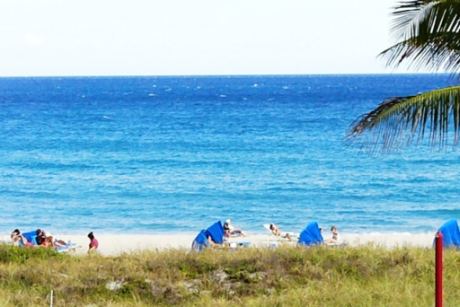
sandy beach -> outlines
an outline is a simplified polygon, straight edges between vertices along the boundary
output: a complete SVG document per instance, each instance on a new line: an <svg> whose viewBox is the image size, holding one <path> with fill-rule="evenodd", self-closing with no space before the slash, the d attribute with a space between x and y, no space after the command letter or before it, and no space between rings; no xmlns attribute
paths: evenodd
<svg viewBox="0 0 460 307"><path fill-rule="evenodd" d="M118 255L122 253L150 250L181 249L190 249L192 242L196 235L193 233L167 233L163 234L97 234L97 238L99 242L99 252L103 255ZM413 233L403 232L399 233L395 232L381 233L376 232L363 234L355 233L347 233L341 234L341 240L349 246L372 245L381 246L389 248L408 246L427 248L432 246L434 233ZM290 244L295 245L295 241L290 242L286 240L277 238L269 234L259 233L249 233L247 236L238 238L231 238L229 242L250 242L250 246L255 247L274 247L284 244ZM79 246L75 253L82 254L86 253L89 242L85 234L80 235L56 235L56 237L65 241L71 241ZM8 243L8 236L3 236L2 240Z"/></svg>

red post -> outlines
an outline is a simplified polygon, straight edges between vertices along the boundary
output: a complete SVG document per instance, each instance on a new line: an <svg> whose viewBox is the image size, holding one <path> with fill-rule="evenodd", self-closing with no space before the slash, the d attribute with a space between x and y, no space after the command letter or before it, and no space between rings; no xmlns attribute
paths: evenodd
<svg viewBox="0 0 460 307"><path fill-rule="evenodd" d="M441 232L436 233L435 246L435 307L442 307L443 305L442 294L443 296L443 287L442 283L443 275L442 277L443 269L443 237Z"/></svg>

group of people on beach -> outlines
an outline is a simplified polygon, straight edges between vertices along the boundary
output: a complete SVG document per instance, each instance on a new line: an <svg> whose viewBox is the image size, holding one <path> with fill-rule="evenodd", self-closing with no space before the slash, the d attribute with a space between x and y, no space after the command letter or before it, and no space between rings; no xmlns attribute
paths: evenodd
<svg viewBox="0 0 460 307"><path fill-rule="evenodd" d="M237 237L242 237L246 236L246 233L232 225L231 220L227 219L223 225L224 237L224 241L226 241L230 238ZM295 235L291 233L286 232L282 232L280 228L276 224L270 223L272 224L268 224L268 229L274 236L286 239L289 241L293 240ZM330 229L331 237L326 239L325 242L327 244L336 244L340 243L339 240L339 235L337 227L333 224ZM211 236L207 233L207 240L210 245L216 245L216 242L213 241ZM319 228L321 233L323 228Z"/></svg>
<svg viewBox="0 0 460 307"><path fill-rule="evenodd" d="M269 229L274 236L276 236L287 239L287 240L292 241L292 234L291 234L287 232L281 232L280 228L275 224L269 224ZM330 229L331 233L331 237L324 241L328 244L334 244L339 243L339 234L336 226L332 225ZM320 228L321 233L322 232L322 228Z"/></svg>
<svg viewBox="0 0 460 307"><path fill-rule="evenodd" d="M41 229L28 233L32 235L28 239L19 229L15 229L11 232L10 237L14 246L21 247L28 247L37 246L41 247L58 249L66 247L69 243L55 238L52 234ZM86 236L89 238L90 242L88 246L88 252L90 253L95 251L98 249L99 243L92 231Z"/></svg>

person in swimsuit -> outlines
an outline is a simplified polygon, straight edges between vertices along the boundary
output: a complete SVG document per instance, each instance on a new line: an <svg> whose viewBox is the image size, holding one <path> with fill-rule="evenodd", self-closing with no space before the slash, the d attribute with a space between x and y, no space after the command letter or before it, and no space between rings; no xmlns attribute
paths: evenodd
<svg viewBox="0 0 460 307"><path fill-rule="evenodd" d="M327 243L332 244L335 244L339 242L339 234L336 226L334 225L330 227L331 234L331 238L327 240L326 244Z"/></svg>
<svg viewBox="0 0 460 307"><path fill-rule="evenodd" d="M14 246L22 247L31 245L28 241L21 233L19 229L14 229L10 236L12 240Z"/></svg>
<svg viewBox="0 0 460 307"><path fill-rule="evenodd" d="M278 226L274 224L270 224L269 227L269 228L273 235L288 239L289 240L291 240L292 239L290 235L287 233L282 233Z"/></svg>
<svg viewBox="0 0 460 307"><path fill-rule="evenodd" d="M224 230L224 236L227 238L232 237L236 237L245 236L245 233L240 229L235 228L231 223L231 219L227 219L224 224L223 226Z"/></svg>

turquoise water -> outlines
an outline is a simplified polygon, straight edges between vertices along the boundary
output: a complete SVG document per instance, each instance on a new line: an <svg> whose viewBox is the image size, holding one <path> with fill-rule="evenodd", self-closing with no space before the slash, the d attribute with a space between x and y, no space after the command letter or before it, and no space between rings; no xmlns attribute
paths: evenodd
<svg viewBox="0 0 460 307"><path fill-rule="evenodd" d="M450 149L440 152L422 147L414 147L395 154L370 156L349 145L344 139L347 129L354 119L388 97L411 94L452 84L454 80L444 75L352 75L348 76L260 76L238 77L22 78L0 78L0 230L5 232L17 227L25 230L39 227L62 232L84 231L144 233L196 231L219 219L231 218L235 224L251 231L262 231L262 223L274 222L287 229L300 230L309 220L316 219L323 225L337 224L344 231L431 231L445 219L460 217L460 161L458 152Z"/></svg>

